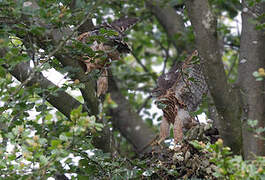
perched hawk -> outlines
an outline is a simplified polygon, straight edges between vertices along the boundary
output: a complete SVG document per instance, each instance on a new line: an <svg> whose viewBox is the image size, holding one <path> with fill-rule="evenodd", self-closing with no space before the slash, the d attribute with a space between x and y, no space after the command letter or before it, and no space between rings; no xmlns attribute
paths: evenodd
<svg viewBox="0 0 265 180"><path fill-rule="evenodd" d="M105 94L108 88L108 78L107 80L108 73L106 68L111 65L111 61L118 60L120 59L120 54L125 53L129 53L130 49L127 43L123 41L124 34L123 33L134 25L135 25L138 20L137 18L123 18L116 20L109 24L105 23L96 27L91 31L81 34L78 38L78 40L84 43L92 43L90 47L96 53L94 57L83 56L80 62L87 74L93 70L98 69L102 72L97 82L97 95L100 96L100 94ZM99 41L99 36L103 37L101 41Z"/></svg>
<svg viewBox="0 0 265 180"><path fill-rule="evenodd" d="M198 53L197 51L194 51L191 56L187 58L184 62L180 62L174 65L168 73L161 75L158 79L157 87L152 91L152 96L157 98L156 103L163 111L163 118L160 127L160 139L158 142L159 144L168 137L169 134L170 124L173 124L174 139L176 143L181 142L183 138L183 128L189 129L193 126L197 124L196 120L190 116L189 112L195 111L197 107L200 103L202 99L203 94L207 93L207 86L199 64L192 62L197 57Z"/></svg>

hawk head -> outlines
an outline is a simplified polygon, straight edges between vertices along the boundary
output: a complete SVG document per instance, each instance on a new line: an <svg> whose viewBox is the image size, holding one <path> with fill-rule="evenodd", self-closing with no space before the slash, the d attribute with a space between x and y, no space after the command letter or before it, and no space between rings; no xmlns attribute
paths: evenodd
<svg viewBox="0 0 265 180"><path fill-rule="evenodd" d="M157 83L157 87L152 90L151 92L151 96L156 98L160 96L165 94L167 90L171 88L175 83L180 75L180 69L183 63L181 62L177 62L171 69L169 72L165 73L158 77Z"/></svg>

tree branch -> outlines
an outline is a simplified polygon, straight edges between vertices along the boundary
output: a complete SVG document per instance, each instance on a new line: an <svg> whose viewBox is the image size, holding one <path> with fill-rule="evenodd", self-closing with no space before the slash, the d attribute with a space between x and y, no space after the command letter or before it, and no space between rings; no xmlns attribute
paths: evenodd
<svg viewBox="0 0 265 180"><path fill-rule="evenodd" d="M111 94L112 99L118 104L118 108L112 109L110 111L110 115L112 116L112 120L113 124L121 133L134 147L137 153L142 153L141 150L147 145L148 145L151 140L154 139L155 135L154 131L145 123L143 122L141 118L137 113L132 110L133 109L129 103L122 94L119 89L112 75L109 78L109 90ZM149 148L146 148L145 151L149 151L150 149L150 145Z"/></svg>
<svg viewBox="0 0 265 180"><path fill-rule="evenodd" d="M151 74L147 68L141 61L135 53L133 49L131 53L132 54L137 63L142 67L145 72Z"/></svg>
<svg viewBox="0 0 265 180"><path fill-rule="evenodd" d="M145 106L146 108L146 104L147 105L149 101L152 97L150 94L145 100L142 105L138 108L137 113L138 115Z"/></svg>
<svg viewBox="0 0 265 180"><path fill-rule="evenodd" d="M162 2L157 0L147 0L145 1L147 6L157 19L162 26L166 32L168 36L168 39L171 41L178 52L182 52L184 50L191 49L193 49L188 47L188 45L185 41L185 35L186 31L185 29L184 22L181 15L177 14L173 7L166 5Z"/></svg>
<svg viewBox="0 0 265 180"><path fill-rule="evenodd" d="M54 95L49 94L47 90L43 92L45 93L40 95L47 97L46 100L59 111L67 117L70 118L70 112L74 109L78 107L82 104L70 95L67 93L63 91L58 91L56 96ZM21 63L17 65L10 72L15 78L21 82L24 82L30 75L33 71L29 66L27 63ZM57 86L43 76L42 73L36 73L34 77L25 85L27 86L31 86L35 84L37 84L43 89L47 89L50 87L57 87Z"/></svg>

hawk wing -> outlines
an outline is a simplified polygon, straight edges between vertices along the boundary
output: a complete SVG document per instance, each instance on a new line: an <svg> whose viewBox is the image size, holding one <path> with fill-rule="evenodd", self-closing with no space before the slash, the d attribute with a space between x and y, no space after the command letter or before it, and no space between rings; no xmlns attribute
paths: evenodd
<svg viewBox="0 0 265 180"><path fill-rule="evenodd" d="M124 18L121 18L112 22L110 25L110 26L121 34L129 29L137 23L138 19L136 18L128 18L122 17Z"/></svg>
<svg viewBox="0 0 265 180"><path fill-rule="evenodd" d="M98 55L94 56L94 58L84 55L79 62L87 74L93 70L98 69L102 72L97 82L97 96L99 96L106 93L108 88L107 70L106 67L110 66L111 61L120 59L120 53L129 53L130 49L127 43L123 41L123 32L127 30L131 27L137 22L137 18L122 18L112 22L111 24L105 23L97 27L93 30L82 34L76 39L81 42L85 43L92 40L93 42L90 47L94 52L100 52L98 51L104 52L105 58L98 57ZM108 33L104 34L100 33L101 28L117 32L115 35L109 36ZM93 39L93 36L97 36L100 35L105 37L103 42Z"/></svg>
<svg viewBox="0 0 265 180"><path fill-rule="evenodd" d="M157 86L152 92L152 94L156 94L154 96L158 97L162 96L166 93L168 89L172 89L175 93L175 95L179 102L183 104L187 107L188 111L195 111L199 104L201 103L203 95L204 94L206 93L208 89L204 77L202 73L200 64L194 63L190 61L192 60L188 58L185 62L179 62L174 65L168 73L164 74L161 75L158 79Z"/></svg>
<svg viewBox="0 0 265 180"><path fill-rule="evenodd" d="M103 43L112 47L116 47L120 54L121 53L129 53L131 50L129 46L126 42L123 41L124 33L126 31L136 24L138 20L138 18L126 18L124 17L117 20L116 20L109 24L110 23L104 23L100 25L90 32L89 32L91 36L95 36L100 34L100 29L103 28L109 30L116 31L117 33L117 35L111 36L106 36L107 42ZM79 35L82 36L82 35L83 34Z"/></svg>
<svg viewBox="0 0 265 180"><path fill-rule="evenodd" d="M176 98L184 104L187 108L189 112L194 111L195 111L200 103L201 103L203 95L207 92L208 88L201 70L201 66L198 64L191 64L185 69L182 71L179 79L176 83L176 86L174 87Z"/></svg>
<svg viewBox="0 0 265 180"><path fill-rule="evenodd" d="M118 32L119 35L114 37L108 37L111 39L110 43L113 43L113 46L116 46L118 51L121 53L129 53L131 50L129 46L126 42L123 41L124 33L126 31L134 26L138 21L138 19L136 18L128 18L122 17L124 18L121 18L112 22L110 25L109 23L107 27Z"/></svg>
<svg viewBox="0 0 265 180"><path fill-rule="evenodd" d="M112 60L119 60L120 58L120 54L124 53L128 53L130 52L130 48L128 44L127 43L123 41L123 32L135 25L138 20L137 18L122 18L117 20L116 20L109 24L110 23L104 23L99 26L95 27L92 31L86 32L80 35L77 39L82 42L85 43L91 41L92 38L93 40L93 36L98 36L103 34L100 33L100 29L103 28L107 30L111 30L117 32L117 34L115 35L109 36L107 33L102 35L106 38L104 42L100 42L96 40L93 42L91 46L90 46L93 51L102 51L106 53L107 55L106 63L105 61L97 60L93 60L96 62L92 63L91 64L89 56L84 58L89 60L85 60L85 63L87 67L84 68L84 70L89 72L94 69L99 69L106 66ZM84 67L83 64L82 67Z"/></svg>

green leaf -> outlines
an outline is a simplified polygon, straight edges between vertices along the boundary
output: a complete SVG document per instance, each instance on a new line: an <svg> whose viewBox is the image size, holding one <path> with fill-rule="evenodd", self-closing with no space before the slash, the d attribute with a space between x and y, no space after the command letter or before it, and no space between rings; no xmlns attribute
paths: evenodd
<svg viewBox="0 0 265 180"><path fill-rule="evenodd" d="M254 77L259 77L260 76L258 72L259 71L255 71L252 73Z"/></svg>
<svg viewBox="0 0 265 180"><path fill-rule="evenodd" d="M255 132L259 134L263 133L264 131L265 133L265 128L259 127L256 129L255 128Z"/></svg>
<svg viewBox="0 0 265 180"><path fill-rule="evenodd" d="M40 163L43 165L49 164L48 163L49 161L47 157L43 155L42 155L38 158L40 159Z"/></svg>
<svg viewBox="0 0 265 180"><path fill-rule="evenodd" d="M118 36L119 34L117 31L105 29L103 28L102 27L99 31L100 34L110 36Z"/></svg>
<svg viewBox="0 0 265 180"><path fill-rule="evenodd" d="M256 126L257 126L258 122L258 120L248 120L247 122L249 126L253 127L252 128Z"/></svg>
<svg viewBox="0 0 265 180"><path fill-rule="evenodd" d="M196 140L188 142L194 147L199 150L203 149L203 148L200 143Z"/></svg>
<svg viewBox="0 0 265 180"><path fill-rule="evenodd" d="M157 102L156 104L159 109L164 109L168 106L167 105L161 102Z"/></svg>
<svg viewBox="0 0 265 180"><path fill-rule="evenodd" d="M64 134L60 134L59 139L63 141L68 141L68 137Z"/></svg>
<svg viewBox="0 0 265 180"><path fill-rule="evenodd" d="M42 145L45 145L47 143L47 139L43 138L40 138L38 142Z"/></svg>
<svg viewBox="0 0 265 180"><path fill-rule="evenodd" d="M257 80L255 81L263 81L263 77L259 77L255 79Z"/></svg>
<svg viewBox="0 0 265 180"><path fill-rule="evenodd" d="M61 143L61 140L53 140L51 141L51 145L54 149L55 148L59 145L61 145L62 141Z"/></svg>
<svg viewBox="0 0 265 180"><path fill-rule="evenodd" d="M89 179L89 176L81 175L77 175L77 179L80 180L85 180Z"/></svg>
<svg viewBox="0 0 265 180"><path fill-rule="evenodd" d="M52 120L53 116L53 115L49 113L49 115L48 113L45 117L45 120L49 121Z"/></svg>

